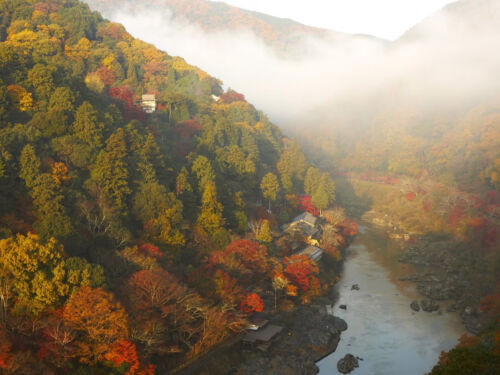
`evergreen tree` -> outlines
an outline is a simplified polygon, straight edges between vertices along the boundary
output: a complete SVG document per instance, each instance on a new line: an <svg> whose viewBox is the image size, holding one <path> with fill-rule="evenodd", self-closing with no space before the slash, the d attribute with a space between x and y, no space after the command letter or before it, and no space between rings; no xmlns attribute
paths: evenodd
<svg viewBox="0 0 500 375"><path fill-rule="evenodd" d="M94 108L90 102L84 102L77 110L75 116L75 120L73 124L73 128L75 136L92 147L98 148L102 147L104 124L98 121L97 111Z"/></svg>
<svg viewBox="0 0 500 375"><path fill-rule="evenodd" d="M67 214L64 202L64 197L60 191L60 187L56 183L51 175L47 173L43 173L37 177L32 187L31 194L36 211L37 221L33 224L43 241L53 237L59 239L64 239L71 235L73 230L70 217Z"/></svg>
<svg viewBox="0 0 500 375"><path fill-rule="evenodd" d="M127 153L127 149L125 139L125 133L122 128L118 128L107 140L105 149L100 152L97 159L91 175L93 180L95 180L100 187L111 204L125 217L127 210L126 200L131 191L128 182L129 175L128 166L126 161Z"/></svg>
<svg viewBox="0 0 500 375"><path fill-rule="evenodd" d="M311 196L315 191L318 188L321 177L321 173L318 169L314 167L310 167L307 171L304 182L304 191L307 195Z"/></svg>

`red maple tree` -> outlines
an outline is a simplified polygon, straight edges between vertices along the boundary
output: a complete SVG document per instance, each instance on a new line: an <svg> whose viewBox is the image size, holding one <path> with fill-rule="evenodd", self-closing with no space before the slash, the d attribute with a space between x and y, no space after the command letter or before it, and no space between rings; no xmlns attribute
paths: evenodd
<svg viewBox="0 0 500 375"><path fill-rule="evenodd" d="M264 304L261 298L258 294L254 293L250 293L245 296L242 300L240 304L240 309L243 311L248 313L253 312L259 312L263 311L264 307Z"/></svg>

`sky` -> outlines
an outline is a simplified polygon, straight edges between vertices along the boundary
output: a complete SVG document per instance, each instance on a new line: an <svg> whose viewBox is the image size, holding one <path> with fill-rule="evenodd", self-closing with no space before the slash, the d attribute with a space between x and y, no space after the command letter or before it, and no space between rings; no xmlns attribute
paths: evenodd
<svg viewBox="0 0 500 375"><path fill-rule="evenodd" d="M453 0L224 0L223 2L245 9L257 11L279 17L292 19L307 25L330 29L341 32L367 34L390 40L395 40L407 30L420 21L449 3Z"/></svg>

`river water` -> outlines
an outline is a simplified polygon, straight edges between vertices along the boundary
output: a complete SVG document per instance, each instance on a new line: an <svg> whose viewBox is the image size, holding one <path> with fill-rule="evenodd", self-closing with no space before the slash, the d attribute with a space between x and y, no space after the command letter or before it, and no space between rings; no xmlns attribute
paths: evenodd
<svg viewBox="0 0 500 375"><path fill-rule="evenodd" d="M342 318L348 323L348 330L343 332L337 350L329 356L317 363L321 375L339 374L337 367L338 360L348 353L361 357L360 366L353 371L353 375L421 375L429 372L437 361L441 351L451 349L465 330L458 315L454 313L446 313L442 303L441 313L414 312L409 306L412 300L424 298L416 291L414 284L398 279L411 275L414 270L411 266L398 263L397 258L399 248L396 242L389 239L383 231L369 225L361 225L358 234L348 249L342 279L337 285L339 298L332 310L333 314ZM352 284L359 284L360 291L350 289ZM347 305L347 310L339 309L342 304Z"/></svg>

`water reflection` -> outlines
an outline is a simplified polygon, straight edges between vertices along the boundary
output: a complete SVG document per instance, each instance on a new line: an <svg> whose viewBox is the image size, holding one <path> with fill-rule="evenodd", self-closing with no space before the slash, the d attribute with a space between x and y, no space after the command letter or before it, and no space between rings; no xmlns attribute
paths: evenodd
<svg viewBox="0 0 500 375"><path fill-rule="evenodd" d="M422 298L410 282L399 281L399 278L409 276L413 271L412 267L397 263L398 245L387 238L384 233L370 226L364 226L349 249L349 253L345 265L343 278L337 287L340 295L339 300L332 310L334 314L346 320L349 326L348 330L344 332L336 352L318 363L320 374L338 374L336 366L338 360L348 353L361 357L360 366L352 372L356 375L388 375L392 374L419 375L428 372L437 361L441 350L446 350L454 346L458 338L465 330L457 315L444 312L440 315L436 313L414 312L408 307L412 300ZM360 291L350 290L353 284L359 284ZM347 310L339 309L340 304L347 304Z"/></svg>

